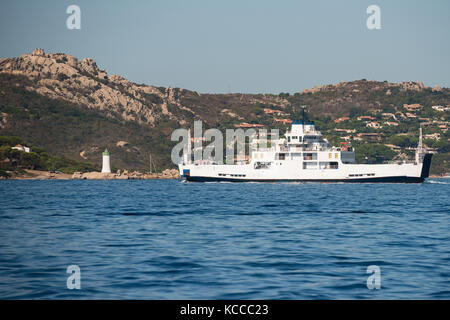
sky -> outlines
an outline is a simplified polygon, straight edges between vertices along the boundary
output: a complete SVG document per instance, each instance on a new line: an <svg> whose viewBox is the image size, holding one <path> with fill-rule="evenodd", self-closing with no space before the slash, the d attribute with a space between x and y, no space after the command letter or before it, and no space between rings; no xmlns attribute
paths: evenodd
<svg viewBox="0 0 450 320"><path fill-rule="evenodd" d="M42 48L47 52L61 52L71 54L80 59L87 57L93 58L101 69L106 69L109 74L118 74L134 82L151 85L179 87L205 93L263 93L298 92L314 86L362 79L393 82L408 81L421 81L428 86L450 87L450 1L446 0L348 0L344 1L328 0L279 1L253 0L97 0L93 1L83 0L0 0L0 58L13 57L32 52L35 47ZM81 30L71 30L66 27L67 14L66 10L69 5L78 5L81 10ZM379 5L381 14L381 29L369 30L365 24L370 15L365 12L369 5Z"/></svg>

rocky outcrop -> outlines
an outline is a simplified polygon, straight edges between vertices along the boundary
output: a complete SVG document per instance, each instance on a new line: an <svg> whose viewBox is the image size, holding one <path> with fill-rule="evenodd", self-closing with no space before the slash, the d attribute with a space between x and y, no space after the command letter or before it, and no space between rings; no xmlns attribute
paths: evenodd
<svg viewBox="0 0 450 320"><path fill-rule="evenodd" d="M120 171L119 169L116 173L86 172L84 173L76 172L72 175L72 179L81 180L110 180L114 179L121 180L126 180L130 179L134 180L155 179L176 179L180 178L178 170L174 169L167 169L160 173L144 173L137 171L130 172L127 170Z"/></svg>
<svg viewBox="0 0 450 320"><path fill-rule="evenodd" d="M432 92L438 92L442 91L441 87L439 85L435 85L432 90Z"/></svg>
<svg viewBox="0 0 450 320"><path fill-rule="evenodd" d="M122 147L122 148L130 145L129 144L129 143L125 141L118 141L116 144L117 147Z"/></svg>
<svg viewBox="0 0 450 320"><path fill-rule="evenodd" d="M394 88L396 87L403 91L409 90L416 91L420 91L427 88L422 82L413 82L411 81L407 82L395 83L381 82L362 80L358 80L353 82L347 82L345 81L335 84L316 86L312 88L303 90L301 93L303 94L310 93L314 94L323 91L331 91L337 89L352 89L352 93L353 92L357 93L361 91L358 88L358 82L363 81L364 83L368 83L379 84L375 86L372 86L371 90L374 91L378 90L382 88L387 88L386 95L392 94L389 88Z"/></svg>
<svg viewBox="0 0 450 320"><path fill-rule="evenodd" d="M415 91L420 91L426 88L422 82L415 82L409 81L411 82L401 82L399 85L402 91L410 90Z"/></svg>
<svg viewBox="0 0 450 320"><path fill-rule="evenodd" d="M163 178L172 179L179 178L179 171L176 169L167 169L162 172L162 176Z"/></svg>
<svg viewBox="0 0 450 320"><path fill-rule="evenodd" d="M44 50L40 48L37 48L33 50L32 55L35 56L44 56L45 54Z"/></svg>
<svg viewBox="0 0 450 320"><path fill-rule="evenodd" d="M119 76L108 76L107 72L99 69L96 62L90 58L86 58L80 61L72 55L58 53L46 54L43 49L36 48L31 54L25 54L15 58L0 59L0 72L26 76L34 81L36 85L26 88L51 98L61 99L91 108L105 111L108 116L120 118L124 120L142 122L154 125L156 121L162 117L173 119L177 118L169 110L168 105L177 103L182 91L170 88L167 92L161 92L157 87L137 85Z"/></svg>

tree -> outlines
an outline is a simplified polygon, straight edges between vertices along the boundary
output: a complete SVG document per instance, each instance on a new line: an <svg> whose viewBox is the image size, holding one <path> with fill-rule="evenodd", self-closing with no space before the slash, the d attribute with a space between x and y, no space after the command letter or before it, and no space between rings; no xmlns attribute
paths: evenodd
<svg viewBox="0 0 450 320"><path fill-rule="evenodd" d="M402 135L396 135L389 137L388 141L391 143L391 144L399 146L403 148L410 147L415 147L417 144L417 139L408 136Z"/></svg>
<svg viewBox="0 0 450 320"><path fill-rule="evenodd" d="M445 140L440 140L438 141L434 141L432 144L432 148L436 148L438 152L443 153L445 153L450 152L450 142Z"/></svg>
<svg viewBox="0 0 450 320"><path fill-rule="evenodd" d="M386 146L381 144L364 144L355 148L355 156L357 161L361 163L381 163L385 161L392 160L393 157L395 157L396 153Z"/></svg>

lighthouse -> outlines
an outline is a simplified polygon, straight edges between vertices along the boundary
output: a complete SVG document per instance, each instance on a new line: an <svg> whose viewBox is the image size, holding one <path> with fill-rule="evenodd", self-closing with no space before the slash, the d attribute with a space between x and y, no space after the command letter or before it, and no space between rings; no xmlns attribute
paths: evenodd
<svg viewBox="0 0 450 320"><path fill-rule="evenodd" d="M110 155L107 149L104 149L106 150L102 153L103 157L102 173L111 173L110 162Z"/></svg>

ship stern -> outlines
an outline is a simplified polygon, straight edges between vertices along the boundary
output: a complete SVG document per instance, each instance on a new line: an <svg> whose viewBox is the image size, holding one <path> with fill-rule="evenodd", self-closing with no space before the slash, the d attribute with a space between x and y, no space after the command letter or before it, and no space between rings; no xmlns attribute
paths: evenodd
<svg viewBox="0 0 450 320"><path fill-rule="evenodd" d="M423 180L429 177L429 175L431 164L432 154L430 153L426 153L423 158L422 165L421 176L419 177Z"/></svg>

